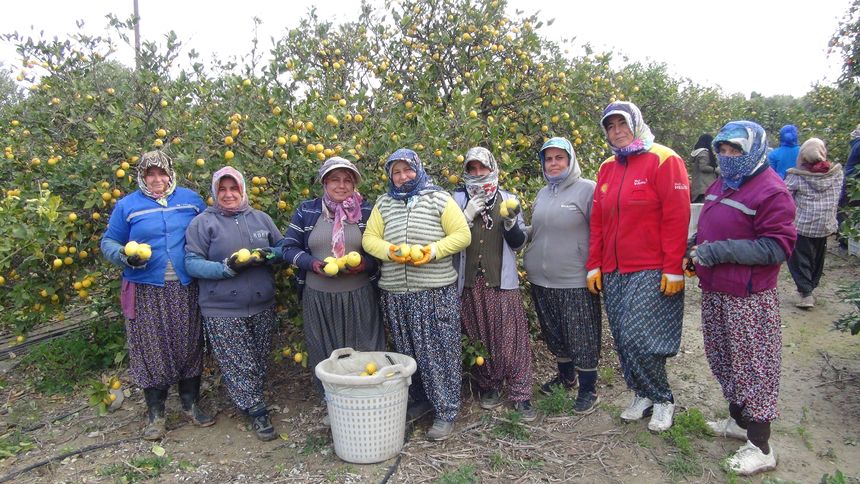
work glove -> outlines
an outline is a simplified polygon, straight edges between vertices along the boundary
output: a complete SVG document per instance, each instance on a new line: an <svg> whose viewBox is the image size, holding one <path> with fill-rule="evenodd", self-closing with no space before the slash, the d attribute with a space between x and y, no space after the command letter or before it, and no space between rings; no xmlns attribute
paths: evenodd
<svg viewBox="0 0 860 484"><path fill-rule="evenodd" d="M405 264L408 259L406 256L401 256L397 254L399 247L394 244L390 245L388 255L390 260L401 264Z"/></svg>
<svg viewBox="0 0 860 484"><path fill-rule="evenodd" d="M258 248L252 250L252 256L250 261L252 266L260 266L272 263L280 256L275 249L271 247L266 247L264 248Z"/></svg>
<svg viewBox="0 0 860 484"><path fill-rule="evenodd" d="M409 264L415 266L420 266L434 259L436 254L435 244L431 244L421 248L424 255L422 258L416 261L410 261Z"/></svg>
<svg viewBox="0 0 860 484"><path fill-rule="evenodd" d="M224 264L228 267L227 268L236 273L238 273L246 269L252 265L252 258L250 258L244 262L239 262L237 254L233 254L224 260Z"/></svg>
<svg viewBox="0 0 860 484"><path fill-rule="evenodd" d="M690 257L684 257L682 263L684 271L684 275L691 278L697 276L694 263Z"/></svg>
<svg viewBox="0 0 860 484"><path fill-rule="evenodd" d="M666 296L672 296L681 292L684 288L684 276L682 275L669 274L663 273L661 279L660 291Z"/></svg>
<svg viewBox="0 0 860 484"><path fill-rule="evenodd" d="M590 270L587 274L586 288L593 294L598 295L602 289L602 277L601 270L598 268Z"/></svg>
<svg viewBox="0 0 860 484"><path fill-rule="evenodd" d="M482 212L486 210L486 200L482 197L474 197L469 200L464 209L464 215L468 224L472 224L474 218Z"/></svg>
<svg viewBox="0 0 860 484"><path fill-rule="evenodd" d="M125 260L126 264L133 269L139 269L145 266L147 261L143 260L139 256L135 254L136 255L127 256Z"/></svg>
<svg viewBox="0 0 860 484"><path fill-rule="evenodd" d="M516 207L512 208L508 205L506 208L501 214L504 224L505 230L511 230L516 223L517 217L522 211L522 203L517 203ZM504 203L507 201L503 201L500 203Z"/></svg>

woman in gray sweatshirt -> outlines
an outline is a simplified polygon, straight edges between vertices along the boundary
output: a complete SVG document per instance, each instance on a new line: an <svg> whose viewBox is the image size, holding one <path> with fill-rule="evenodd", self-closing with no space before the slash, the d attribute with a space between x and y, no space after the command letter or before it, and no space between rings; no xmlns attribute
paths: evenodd
<svg viewBox="0 0 860 484"><path fill-rule="evenodd" d="M271 248L283 237L268 214L249 207L244 176L228 165L215 172L212 183L212 197L215 203L194 219L186 231L186 270L199 281L199 303L209 343L221 370L230 398L249 417L256 436L261 440L267 441L277 438L263 399L273 332L276 327L274 273L268 262L280 260L280 248ZM251 257L236 255L242 249L253 251Z"/></svg>
<svg viewBox="0 0 860 484"><path fill-rule="evenodd" d="M531 226L527 228L528 244L524 256L524 263L543 338L557 361L558 375L541 387L541 393L550 394L555 386L571 389L576 386L578 375L579 389L574 411L584 415L593 412L599 400L596 391L597 369L601 345L601 300L586 289L586 272L585 265L589 250L590 220L595 182L583 178L571 143L566 138L555 137L545 142L539 153L543 175L548 184L539 191L532 207Z"/></svg>

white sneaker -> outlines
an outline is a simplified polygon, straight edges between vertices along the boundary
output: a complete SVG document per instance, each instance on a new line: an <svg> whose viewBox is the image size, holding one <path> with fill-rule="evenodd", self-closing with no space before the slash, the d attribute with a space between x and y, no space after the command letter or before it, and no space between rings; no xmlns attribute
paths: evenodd
<svg viewBox="0 0 860 484"><path fill-rule="evenodd" d="M730 469L739 475L744 476L748 476L775 469L777 462L773 446L771 445L769 454L765 454L751 442L747 441L735 454L728 459L727 464Z"/></svg>
<svg viewBox="0 0 860 484"><path fill-rule="evenodd" d="M814 295L810 294L805 296L801 294L799 300L795 306L802 309L812 309L815 305Z"/></svg>
<svg viewBox="0 0 860 484"><path fill-rule="evenodd" d="M662 432L668 430L673 424L674 407L675 407L674 403L668 402L654 404L652 416L648 425L648 429L653 432Z"/></svg>
<svg viewBox="0 0 860 484"><path fill-rule="evenodd" d="M722 437L732 438L745 441L747 438L747 431L739 426L733 418L729 417L728 418L716 421L708 421L707 424L710 429L715 435L715 436Z"/></svg>
<svg viewBox="0 0 860 484"><path fill-rule="evenodd" d="M620 416L622 420L629 421L634 421L642 419L645 415L646 411L653 406L653 402L648 397L640 397L635 394L629 407L622 412Z"/></svg>

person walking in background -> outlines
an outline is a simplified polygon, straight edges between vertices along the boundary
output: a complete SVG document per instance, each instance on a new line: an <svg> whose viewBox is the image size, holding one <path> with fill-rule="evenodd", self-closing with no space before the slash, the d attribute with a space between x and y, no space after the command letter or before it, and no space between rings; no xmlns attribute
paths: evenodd
<svg viewBox="0 0 860 484"><path fill-rule="evenodd" d="M380 282L380 306L397 352L414 357L419 370L413 375L410 390L413 401L406 413L413 420L433 408L436 418L426 435L429 440L444 440L452 435L454 421L459 411L462 368L460 299L457 290L457 273L453 266L451 256L467 248L471 241L471 233L462 211L450 195L430 181L416 152L401 148L387 158L385 169L389 177L388 192L380 196L372 211L361 243L366 252L382 261ZM405 244L421 246L408 255L401 247Z"/></svg>
<svg viewBox="0 0 860 484"><path fill-rule="evenodd" d="M526 238L520 204L512 194L502 189L499 184L499 169L493 154L482 146L468 149L464 159L463 172L464 187L454 191L453 198L464 211L465 218L471 229L471 244L453 259L458 272L458 288L461 295L463 332L473 341L482 341L490 356L482 366L474 366L473 373L482 393L480 403L482 408L491 409L501 405L502 389L507 381L508 398L513 402L514 410L521 412L523 421L534 421L537 416L531 404L532 388L532 355L530 345L529 326L520 290L515 252L525 247Z"/></svg>
<svg viewBox="0 0 860 484"><path fill-rule="evenodd" d="M226 166L213 173L211 189L214 204L193 220L186 231L186 266L190 274L197 279L200 287L199 302L208 339L213 354L219 365L229 396L236 406L248 417L257 438L265 442L277 438L264 399L264 393L273 335L278 323L275 311L275 293L274 272L270 264L280 260L280 249L272 247L283 237L271 218L263 212L250 207L243 175L231 166ZM248 253L238 254L243 249Z"/></svg>
<svg viewBox="0 0 860 484"><path fill-rule="evenodd" d="M840 164L832 164L827 158L827 152L824 142L817 138L811 138L801 145L796 167L788 169L785 181L786 187L793 196L797 209L794 222L797 232L797 241L793 252L788 261L788 267L797 288L799 299L795 306L805 309L814 308L815 300L813 294L819 283L823 270L827 247L827 236L837 232L838 226L836 216L839 198L843 183L843 172Z"/></svg>
<svg viewBox="0 0 860 484"><path fill-rule="evenodd" d="M704 194L708 187L716 180L719 175L719 168L711 146L713 138L710 134L702 134L698 140L691 155L691 159L690 163L691 169L691 186L690 191L692 203L702 203L704 198Z"/></svg>
<svg viewBox="0 0 860 484"><path fill-rule="evenodd" d="M772 421L778 416L777 407L781 360L781 328L777 283L781 263L790 257L797 236L794 227L795 207L790 194L776 173L768 167L766 159L766 136L763 127L748 121L734 121L725 125L716 136L714 145L721 171L721 179L708 189L695 236L690 239L692 247L688 255L702 290L701 318L706 357L729 405L729 418L707 423L711 430L719 436L747 441L727 462L729 469L741 475L749 475L775 468L777 456L769 442Z"/></svg>
<svg viewBox="0 0 860 484"><path fill-rule="evenodd" d="M860 141L860 124L850 133L850 142L849 140L850 151L844 169L844 174L842 188L839 200L839 209L837 213L837 217L840 231L839 238L839 244L844 249L848 249L848 240L841 233L842 224L844 219L843 211L848 207L853 207L860 206L860 200L850 200L849 185L851 180L856 180L860 174Z"/></svg>
<svg viewBox="0 0 860 484"><path fill-rule="evenodd" d="M178 186L171 159L162 151L151 151L142 155L137 170L138 190L120 199L114 208L100 245L104 257L110 262L123 268L121 298L129 355L129 372L133 382L143 388L147 411L147 423L142 435L145 440L160 440L166 432L165 404L169 387L177 382L183 412L196 425L209 426L216 422L197 405L203 364L203 330L197 305L198 285L185 269L185 230L195 217L207 208L202 198L191 190ZM146 260L137 254L124 254L124 245L131 241L151 245L151 258Z"/></svg>
<svg viewBox="0 0 860 484"><path fill-rule="evenodd" d="M787 170L795 166L799 152L798 130L795 125L790 124L782 127L779 133L779 146L771 151L767 156L767 160L772 169L784 180Z"/></svg>
<svg viewBox="0 0 860 484"><path fill-rule="evenodd" d="M542 173L547 183L538 193L532 207L531 225L527 229L529 241L523 260L543 338L556 360L558 372L552 379L541 386L541 393L550 394L558 385L566 390L574 388L578 380L579 388L573 409L580 414L592 413L599 401L596 388L598 366L601 347L601 309L599 296L589 292L586 286L586 262L589 252L590 221L595 182L583 178L572 144L566 138L554 137L545 142L539 151Z"/></svg>
<svg viewBox="0 0 860 484"><path fill-rule="evenodd" d="M603 290L605 308L626 383L634 393L631 403L620 415L624 421L635 421L645 417L649 409L654 409L647 428L655 432L667 431L673 423L674 398L666 373L666 360L677 353L680 345L684 300L684 280L682 261L685 252L691 208L688 180L684 160L667 147L654 143L654 137L636 105L628 102L613 102L604 109L601 125L614 154L600 166L593 201L586 286L594 295Z"/></svg>

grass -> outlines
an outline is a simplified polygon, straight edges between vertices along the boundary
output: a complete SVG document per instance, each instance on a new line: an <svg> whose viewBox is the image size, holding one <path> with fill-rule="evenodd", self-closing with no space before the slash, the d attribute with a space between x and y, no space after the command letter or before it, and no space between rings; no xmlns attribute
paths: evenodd
<svg viewBox="0 0 860 484"><path fill-rule="evenodd" d="M678 452L668 461L663 463L664 469L674 479L679 479L688 476L701 474L702 466L693 447L694 439L710 436L710 432L703 415L699 409L692 408L684 412L676 413L672 427L659 435L666 443L676 448Z"/></svg>
<svg viewBox="0 0 860 484"><path fill-rule="evenodd" d="M13 431L0 435L0 461L4 460L9 457L13 457L18 454L32 449L34 446L33 442L24 434L16 431Z"/></svg>
<svg viewBox="0 0 860 484"><path fill-rule="evenodd" d="M97 473L102 476L113 476L117 482L129 483L158 478L165 468L169 466L171 462L170 458L166 457L150 456L135 457L127 463L122 463L114 464L101 468Z"/></svg>
<svg viewBox="0 0 860 484"><path fill-rule="evenodd" d="M528 440L529 436L529 432L528 431L521 422L522 416L520 412L510 411L505 415L504 420L499 420L496 424L492 432L499 437L510 438L523 441Z"/></svg>
<svg viewBox="0 0 860 484"><path fill-rule="evenodd" d="M465 465L457 468L457 469L443 473L435 482L439 484L470 484L479 482L476 472L476 468L471 465Z"/></svg>
<svg viewBox="0 0 860 484"><path fill-rule="evenodd" d="M573 401L569 396L567 390L560 385L552 387L552 393L538 400L535 405L538 410L549 416L567 414L571 412L573 407Z"/></svg>
<svg viewBox="0 0 860 484"><path fill-rule="evenodd" d="M607 366L598 369L598 380L609 386L613 385L615 381L616 375L615 368Z"/></svg>
<svg viewBox="0 0 860 484"><path fill-rule="evenodd" d="M320 435L310 435L306 437L303 447L298 451L302 455L307 455L315 453L321 450L327 446L329 442L327 437Z"/></svg>
<svg viewBox="0 0 860 484"><path fill-rule="evenodd" d="M37 344L21 361L28 369L29 379L40 392L48 394L68 394L80 383L103 370L122 363L126 356L124 326L121 321L116 320L109 322L94 322L86 329L77 330L55 339Z"/></svg>
<svg viewBox="0 0 860 484"><path fill-rule="evenodd" d="M800 438L804 445L809 451L813 451L813 447L811 441L811 437L808 431L804 426L798 426L795 430L797 434Z"/></svg>

